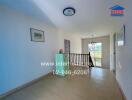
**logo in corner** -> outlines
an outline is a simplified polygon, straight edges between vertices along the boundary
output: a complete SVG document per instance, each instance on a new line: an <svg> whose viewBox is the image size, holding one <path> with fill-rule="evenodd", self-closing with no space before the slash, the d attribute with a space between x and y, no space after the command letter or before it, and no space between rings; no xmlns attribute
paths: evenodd
<svg viewBox="0 0 132 100"><path fill-rule="evenodd" d="M116 17L120 16L124 16L124 12L125 8L121 6L117 5L114 6L110 8L111 10L111 16L118 16Z"/></svg>

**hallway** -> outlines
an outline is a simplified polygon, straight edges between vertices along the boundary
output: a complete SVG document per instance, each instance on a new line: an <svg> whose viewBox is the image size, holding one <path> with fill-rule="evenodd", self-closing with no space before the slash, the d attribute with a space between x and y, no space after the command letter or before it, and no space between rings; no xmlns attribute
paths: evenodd
<svg viewBox="0 0 132 100"><path fill-rule="evenodd" d="M15 93L1 100L43 100L41 99L46 100L123 100L122 96L119 89L116 81L114 76L112 72L111 73L108 69L94 68L93 67L90 74L89 72L87 76L85 75L77 75L62 77L58 76L54 76L50 75L45 77L38 82Z"/></svg>
<svg viewBox="0 0 132 100"><path fill-rule="evenodd" d="M132 15L132 0L71 0L0 0L0 100L125 100L132 100L132 60L132 33L132 19L131 21ZM69 66L78 66L76 70L82 68L81 65L89 68L94 67L90 72L85 67L84 71L87 73L84 75L68 75L62 78L61 75L65 75L65 71L69 70ZM22 89L12 94L12 92L18 89L28 84L28 87ZM54 71L57 75L46 75L49 73ZM33 82L37 80L40 81Z"/></svg>

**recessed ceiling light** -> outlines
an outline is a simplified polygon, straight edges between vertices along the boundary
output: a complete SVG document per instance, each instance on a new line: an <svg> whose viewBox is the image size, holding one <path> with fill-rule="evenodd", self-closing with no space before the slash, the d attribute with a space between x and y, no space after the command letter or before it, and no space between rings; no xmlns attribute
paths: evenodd
<svg viewBox="0 0 132 100"><path fill-rule="evenodd" d="M63 14L66 16L73 16L75 13L75 9L71 7L68 7L63 10Z"/></svg>

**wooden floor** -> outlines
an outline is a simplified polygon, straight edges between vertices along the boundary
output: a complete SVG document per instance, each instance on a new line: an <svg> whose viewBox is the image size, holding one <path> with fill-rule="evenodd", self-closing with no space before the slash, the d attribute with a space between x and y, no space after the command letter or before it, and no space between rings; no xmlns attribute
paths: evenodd
<svg viewBox="0 0 132 100"><path fill-rule="evenodd" d="M45 78L44 78L38 82L11 95L1 100L123 100L119 89L116 81L113 74L107 69L95 68L93 68L90 73L88 70L88 75L75 75L63 77L55 76L48 76Z"/></svg>

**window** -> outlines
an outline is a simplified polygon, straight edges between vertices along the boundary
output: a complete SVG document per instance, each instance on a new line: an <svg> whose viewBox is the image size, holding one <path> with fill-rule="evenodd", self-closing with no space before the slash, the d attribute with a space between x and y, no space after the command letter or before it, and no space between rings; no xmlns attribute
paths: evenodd
<svg viewBox="0 0 132 100"><path fill-rule="evenodd" d="M92 59L95 66L101 67L102 65L101 60L102 62L102 43L91 43L89 44L88 45L88 50L91 54Z"/></svg>

